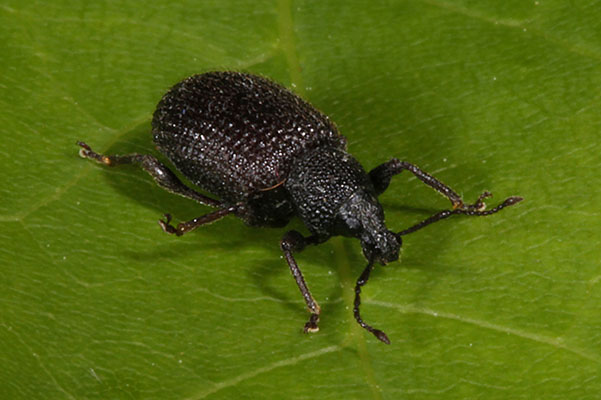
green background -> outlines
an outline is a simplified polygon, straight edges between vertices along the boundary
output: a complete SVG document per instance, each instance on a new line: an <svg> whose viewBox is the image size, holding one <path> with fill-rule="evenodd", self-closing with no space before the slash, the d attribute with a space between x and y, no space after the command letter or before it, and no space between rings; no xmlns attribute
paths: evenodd
<svg viewBox="0 0 601 400"><path fill-rule="evenodd" d="M601 9L596 1L453 0L221 2L13 1L0 2L0 357L0 398L366 399L598 399L601 392L601 177ZM268 76L295 90L331 117L349 140L349 150L369 169L396 156L431 172L472 202L484 189L494 192L493 204L510 195L522 195L526 201L491 218L452 218L405 238L401 262L376 269L364 291L363 317L386 332L393 343L388 347L358 327L352 317L353 284L365 264L358 241L336 238L298 254L298 261L323 312L320 332L309 336L300 332L308 314L277 246L285 229L254 229L231 217L180 238L166 236L155 223L165 211L184 221L210 210L160 190L145 173L130 167L109 170L78 157L75 142L82 139L102 153L154 152L149 133L153 108L167 88L188 75L216 69L235 69ZM449 204L407 173L400 175L381 198L390 229L402 230Z"/></svg>

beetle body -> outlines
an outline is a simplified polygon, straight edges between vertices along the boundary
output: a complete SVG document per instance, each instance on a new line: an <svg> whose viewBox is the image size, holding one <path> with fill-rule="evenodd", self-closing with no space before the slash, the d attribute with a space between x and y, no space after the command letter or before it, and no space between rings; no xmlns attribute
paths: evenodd
<svg viewBox="0 0 601 400"><path fill-rule="evenodd" d="M320 244L336 234L359 238L368 263L355 285L354 317L360 325L385 343L390 343L387 335L363 322L359 312L361 288L367 281L375 263L385 264L398 259L403 236L455 214L478 216L490 215L523 199L511 196L491 210L486 210L482 200L491 194L485 191L474 204L466 205L455 191L414 165L394 159L378 166L367 173L358 161L346 152L346 141L329 118L296 95L272 81L253 75L234 72L211 72L190 77L172 87L159 102L152 121L152 133L156 146L188 180L218 199L197 192L188 187L167 167L150 154L105 155L94 152L87 144L79 141L81 155L105 165L138 164L165 189L217 209L212 212L172 227L169 215L158 223L166 233L180 235L230 214L236 215L252 226L285 226L293 216L299 216L311 234L306 237L296 231L287 231L279 244L311 315L304 328L305 332L317 332L321 309L311 294L293 255L311 244ZM386 190L392 177L406 169L451 201L453 209L444 210L409 228L396 233L387 229L378 196Z"/></svg>
<svg viewBox="0 0 601 400"><path fill-rule="evenodd" d="M251 226L284 226L296 212L284 185L295 162L305 153L317 148L345 149L346 142L329 119L310 105L281 86L261 77L231 72L212 72L187 78L168 91L159 103L153 117L152 130L154 141L158 149L193 183L208 192L217 196L225 203L232 205L243 202L248 206L237 214Z"/></svg>

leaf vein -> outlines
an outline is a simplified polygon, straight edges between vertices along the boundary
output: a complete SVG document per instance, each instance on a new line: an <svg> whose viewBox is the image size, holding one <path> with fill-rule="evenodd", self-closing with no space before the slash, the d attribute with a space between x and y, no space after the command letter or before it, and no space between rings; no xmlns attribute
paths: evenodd
<svg viewBox="0 0 601 400"><path fill-rule="evenodd" d="M318 357L330 353L339 351L343 348L337 345L333 345L308 353L275 362L269 365L250 371L244 373L232 378L215 384L212 388L198 393L188 398L189 400L194 399L202 399L223 389L235 386L244 381L278 368L295 365L306 360Z"/></svg>
<svg viewBox="0 0 601 400"><path fill-rule="evenodd" d="M588 353L582 349L568 345L560 338L554 338L547 336L533 333L477 319L446 312L439 312L426 308L416 306L410 304L406 305L402 305L386 302L368 300L366 303L394 309L402 313L408 314L410 313L421 314L453 320L477 326L482 328L500 332L544 344L567 351L580 357L596 363L601 364L601 357Z"/></svg>
<svg viewBox="0 0 601 400"><path fill-rule="evenodd" d="M532 21L520 21L512 19L500 19L489 17L469 8L459 6L445 2L436 0L420 0L424 3L458 14L483 21L495 25L499 25L523 30L524 32L528 31L533 35L539 37L552 44L562 48L567 51L583 57L589 58L597 61L601 61L601 54L595 49L585 44L574 44L531 26L526 26L526 23Z"/></svg>

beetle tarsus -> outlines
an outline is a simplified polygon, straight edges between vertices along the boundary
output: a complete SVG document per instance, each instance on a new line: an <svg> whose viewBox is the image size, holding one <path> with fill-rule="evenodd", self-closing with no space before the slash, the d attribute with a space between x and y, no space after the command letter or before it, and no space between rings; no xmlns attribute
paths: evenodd
<svg viewBox="0 0 601 400"><path fill-rule="evenodd" d="M461 214L471 216L488 216L496 213L507 207L514 205L523 200L523 198L518 196L513 196L506 199L500 204L493 208L488 210L485 209L486 205L482 200L493 195L489 192L483 192L478 198L475 203L467 206L463 205L461 207L450 210L443 210L416 224L398 233L401 236L412 233L429 225L447 218L453 215Z"/></svg>
<svg viewBox="0 0 601 400"><path fill-rule="evenodd" d="M513 196L506 199L500 204L490 210L486 210L486 205L482 200L493 195L489 192L485 192L480 195L475 203L467 206L463 208L451 211L451 214L462 214L472 216L486 216L491 215L498 212L504 208L514 205L523 200L523 198L518 196Z"/></svg>
<svg viewBox="0 0 601 400"><path fill-rule="evenodd" d="M176 227L172 226L170 223L172 219L172 217L170 214L166 213L165 215L164 213L165 220L159 219L158 223L164 232L170 234L175 234L179 236L181 235Z"/></svg>
<svg viewBox="0 0 601 400"><path fill-rule="evenodd" d="M319 321L319 315L320 314L312 313L309 320L304 326L303 332L306 333L314 333L319 331L318 323Z"/></svg>
<svg viewBox="0 0 601 400"><path fill-rule="evenodd" d="M158 222L164 232L178 236L180 236L197 228L202 225L208 224L220 219L231 213L235 213L238 208L234 205L229 207L225 207L185 222L181 222L175 227L170 224L171 220L171 215L167 214L164 215L166 220L159 220Z"/></svg>
<svg viewBox="0 0 601 400"><path fill-rule="evenodd" d="M472 205L469 205L464 208L466 209L473 210L483 212L486 208L486 204L482 201L487 198L492 197L492 193L488 192L489 191L484 191Z"/></svg>
<svg viewBox="0 0 601 400"><path fill-rule="evenodd" d="M78 141L77 143L81 148L79 151L79 155L83 158L91 159L101 164L110 165L110 161L109 157L97 153L93 151L89 145L82 141Z"/></svg>

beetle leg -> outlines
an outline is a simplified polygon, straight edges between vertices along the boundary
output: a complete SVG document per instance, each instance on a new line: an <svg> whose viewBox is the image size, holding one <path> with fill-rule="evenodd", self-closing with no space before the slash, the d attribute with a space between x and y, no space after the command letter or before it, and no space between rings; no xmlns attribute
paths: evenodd
<svg viewBox="0 0 601 400"><path fill-rule="evenodd" d="M143 168L156 182L160 186L164 189L171 192L196 201L202 204L214 207L224 207L221 202L196 192L188 187L167 167L152 155L133 154L123 155L105 155L94 152L85 142L77 142L81 148L79 153L81 157L90 159L107 166L113 166L125 164L137 164Z"/></svg>
<svg viewBox="0 0 601 400"><path fill-rule="evenodd" d="M159 220L158 222L164 232L180 236L197 228L202 225L211 223L222 218L227 215L236 211L238 207L233 206L231 207L223 208L185 222L179 223L176 228L170 224L171 220L171 214L164 214L165 220Z"/></svg>
<svg viewBox="0 0 601 400"><path fill-rule="evenodd" d="M355 295L353 312L356 320L362 328L366 329L373 334L381 341L387 344L390 344L390 341L385 333L380 330L374 328L363 321L360 315L360 311L359 310L361 302L360 297L361 289L367 282L374 265L373 260L369 260L368 264L358 279L355 288Z"/></svg>
<svg viewBox="0 0 601 400"><path fill-rule="evenodd" d="M413 164L393 158L392 160L376 167L369 172L369 176L376 190L377 194L383 193L389 185L391 178L404 170L408 170L424 183L440 193L451 201L454 209L459 208L463 206L463 202L461 198L455 191L431 175L425 172Z"/></svg>
<svg viewBox="0 0 601 400"><path fill-rule="evenodd" d="M493 214L504 208L520 202L523 198L515 196L507 198L505 201L494 208L486 211L483 199L493 196L490 192L485 192L480 195L474 204L466 205L458 194L449 187L431 175L423 171L416 166L407 162L394 158L388 162L380 165L369 172L369 176L378 194L383 193L389 185L392 176L400 173L404 170L410 171L420 180L440 193L451 201L452 205L452 210L444 210L409 228L398 233L402 236L414 232L426 226L449 217L456 214L462 214L472 216L485 216Z"/></svg>
<svg viewBox="0 0 601 400"><path fill-rule="evenodd" d="M450 210L445 210L437 213L417 224L398 233L400 236L412 233L426 226L447 218L453 215L460 214L471 216L487 216L495 213L505 208L513 205L523 200L523 198L518 196L514 196L507 198L504 202L489 210L484 210L485 204L481 201L486 197L492 196L489 192L485 192L479 196L478 200L473 204Z"/></svg>
<svg viewBox="0 0 601 400"><path fill-rule="evenodd" d="M292 253L301 251L309 244L317 244L318 240L315 236L303 237L298 231L288 231L283 237L280 243L280 247L283 252L292 274L297 284L311 314L309 321L304 325L304 333L312 332L316 332L320 329L317 324L319 322L320 308L318 304L313 297L295 260Z"/></svg>

